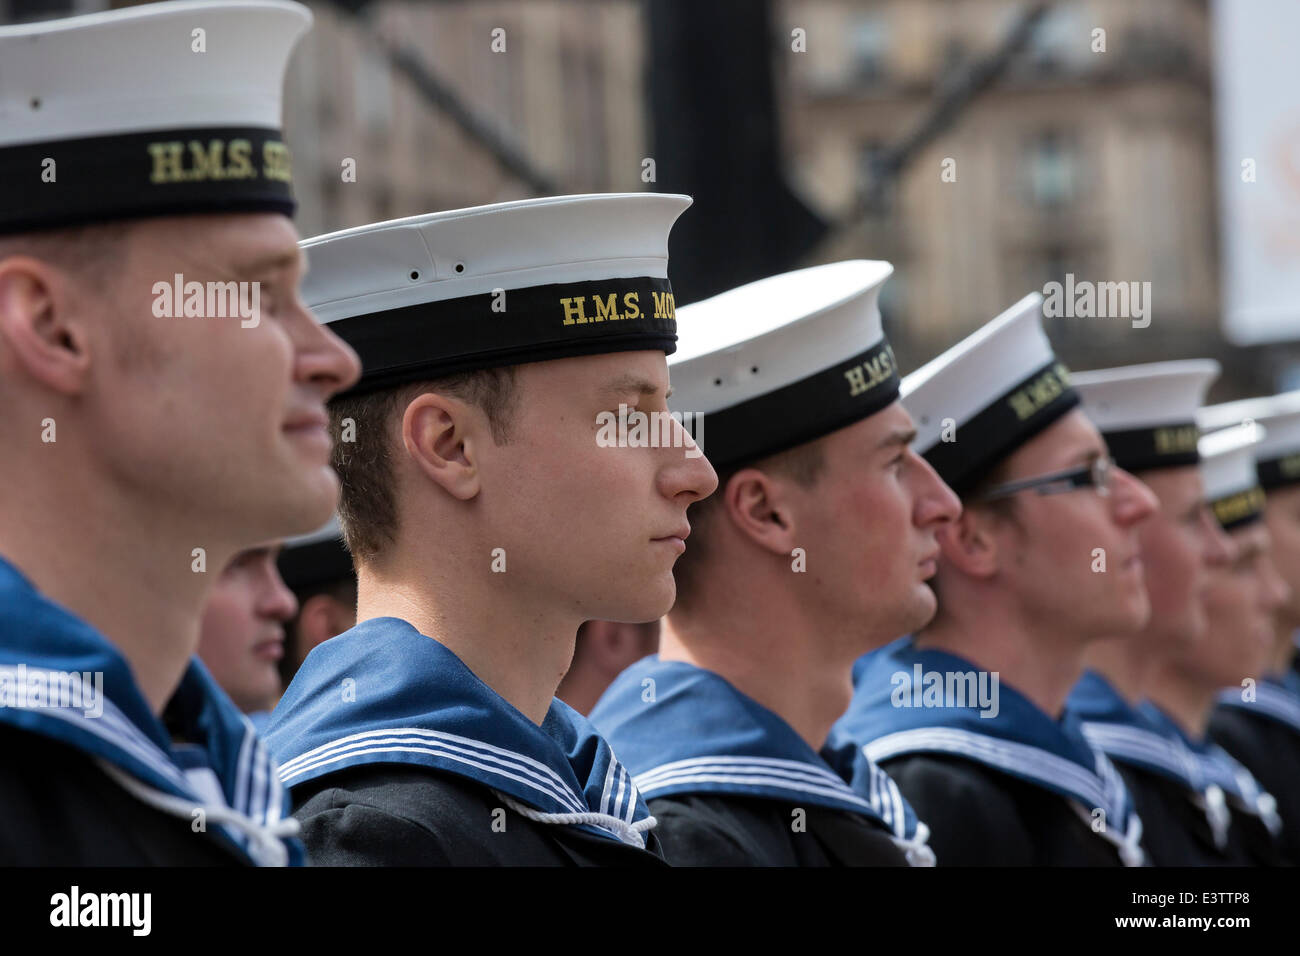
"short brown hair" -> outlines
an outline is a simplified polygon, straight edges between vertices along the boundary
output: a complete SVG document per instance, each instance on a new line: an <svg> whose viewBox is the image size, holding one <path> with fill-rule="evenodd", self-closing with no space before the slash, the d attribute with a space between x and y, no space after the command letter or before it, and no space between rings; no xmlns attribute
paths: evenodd
<svg viewBox="0 0 1300 956"><path fill-rule="evenodd" d="M685 551L678 559L673 570L677 591L676 606L685 609L704 596L706 590L703 567L708 561L710 528L718 518L727 485L738 472L746 468L754 468L783 475L805 489L815 487L825 468L824 448L818 439L759 459L744 461L718 470L718 489L710 496L691 505L687 514L693 528Z"/></svg>
<svg viewBox="0 0 1300 956"><path fill-rule="evenodd" d="M411 401L424 392L442 392L481 409L487 416L495 444L508 444L515 405L515 368L509 366L459 374L431 381L398 386L385 390L335 398L329 405L331 428L334 438L332 462L341 482L339 517L348 547L357 563L373 557L394 542L399 525L394 484L395 422ZM343 427L351 418L354 441L341 441Z"/></svg>
<svg viewBox="0 0 1300 956"><path fill-rule="evenodd" d="M0 234L0 259L15 255L28 255L56 266L98 287L102 286L120 272L120 268L113 268L115 262L120 266L125 244L134 225L134 220L73 227L50 229L8 235Z"/></svg>

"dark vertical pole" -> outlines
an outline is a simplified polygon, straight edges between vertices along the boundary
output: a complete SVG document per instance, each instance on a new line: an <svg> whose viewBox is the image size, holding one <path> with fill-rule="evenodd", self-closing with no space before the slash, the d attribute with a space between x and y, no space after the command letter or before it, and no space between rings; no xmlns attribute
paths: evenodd
<svg viewBox="0 0 1300 956"><path fill-rule="evenodd" d="M826 224L788 188L781 165L773 70L774 43L768 0L648 0L649 49L647 83L650 95L651 153L656 165L655 191L690 193L696 202L672 230L671 275L677 302L683 304L791 267L826 232Z"/></svg>

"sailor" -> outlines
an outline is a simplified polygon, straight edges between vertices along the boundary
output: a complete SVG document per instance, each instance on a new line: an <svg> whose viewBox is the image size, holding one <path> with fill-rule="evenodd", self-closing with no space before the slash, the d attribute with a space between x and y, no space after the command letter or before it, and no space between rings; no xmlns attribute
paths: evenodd
<svg viewBox="0 0 1300 956"><path fill-rule="evenodd" d="M197 654L215 681L260 731L264 726L283 689L277 666L285 651L285 624L298 610L297 600L277 571L279 543L243 550L221 571L204 608Z"/></svg>
<svg viewBox="0 0 1300 956"><path fill-rule="evenodd" d="M935 583L939 609L931 624L861 661L855 673L855 696L835 735L858 743L893 779L932 830L931 843L941 865L1141 865L1141 825L1119 773L1062 714L1067 693L1080 675L1086 647L1103 636L1139 632L1150 614L1138 552L1137 527L1155 508L1151 491L1111 461L1101 436L1078 407L1078 397L1041 328L1041 296L1033 294L903 380L902 401L920 430L915 446L963 499L963 516L938 534L941 551Z"/></svg>
<svg viewBox="0 0 1300 956"><path fill-rule="evenodd" d="M316 322L297 294L299 263L287 151L278 130L285 63L312 16L296 2L157 3L67 19L0 28L0 443L0 753L0 863L45 865L280 864L302 860L284 789L251 726L194 657L204 604L220 570L242 549L314 528L334 509L339 485L330 465L324 402L358 376L356 355Z"/></svg>
<svg viewBox="0 0 1300 956"><path fill-rule="evenodd" d="M934 572L937 530L959 514L959 501L910 445L916 429L898 399L898 374L876 301L893 266L879 261L844 261L770 277L680 310L681 345L671 361L675 409L703 423L704 450L720 473L720 492L691 508L692 544L677 565L678 598L664 625L659 652L621 674L591 715L626 763L657 819L667 855L677 865L897 865L932 862L925 830L896 787L852 745L841 751L826 750L828 732L852 696L851 667L857 656L927 622L935 608L927 580Z"/></svg>
<svg viewBox="0 0 1300 956"><path fill-rule="evenodd" d="M285 541L277 557L277 570L295 597L299 611L285 625L284 655L280 660L281 687L287 687L308 653L319 644L351 628L356 622L356 580L350 554L347 550L337 516L333 516L325 525L315 531Z"/></svg>
<svg viewBox="0 0 1300 956"><path fill-rule="evenodd" d="M1279 801L1278 811L1283 823L1282 852L1291 865L1300 865L1300 674L1292 667L1297 653L1292 637L1300 626L1300 392L1291 392L1271 397L1213 406L1204 410L1200 420L1207 427L1223 428L1258 423L1264 430L1263 438L1254 448L1258 481L1265 493L1264 522L1270 535L1270 560L1289 588L1289 597L1275 613L1273 649L1260 674L1222 692L1210 722L1209 736L1247 767L1265 789Z"/></svg>
<svg viewBox="0 0 1300 956"><path fill-rule="evenodd" d="M667 411L668 355L676 346L675 308L667 272L668 231L691 200L676 195L610 194L530 200L408 218L322 236L304 243L313 264L305 295L327 323L360 352L366 371L358 388L330 404L341 484L340 518L358 573L358 625L312 650L274 713L267 739L292 790L307 846L318 863L663 865L648 812L628 773L587 721L553 696L573 656L575 635L583 620L646 622L662 617L676 596L671 567L685 548L687 506L714 491L715 473ZM627 429L654 413L656 429Z"/></svg>
<svg viewBox="0 0 1300 956"><path fill-rule="evenodd" d="M1228 687L1242 688L1245 678L1255 682L1268 666L1274 638L1274 615L1289 596L1269 557L1270 539L1263 518L1264 494L1258 483L1252 448L1265 434L1255 423L1210 433L1200 440L1201 469L1208 503L1234 545L1229 564L1212 572L1203 595L1208 624L1205 637L1164 655L1147 682L1143 713L1174 748L1184 755L1184 784L1203 795L1223 864L1279 864L1281 823L1274 798L1243 765L1207 737L1208 724L1219 692Z"/></svg>
<svg viewBox="0 0 1300 956"><path fill-rule="evenodd" d="M620 673L643 658L655 652L658 646L660 621L632 623L604 621L587 621L580 627L576 637L574 657L555 695L583 716L589 715L601 696Z"/></svg>
<svg viewBox="0 0 1300 956"><path fill-rule="evenodd" d="M1162 658L1206 637L1208 622L1202 598L1211 573L1228 565L1234 549L1207 505L1199 467L1197 412L1221 367L1211 359L1166 362L1075 373L1072 380L1088 416L1101 431L1117 464L1140 477L1157 496L1160 507L1139 529L1143 568L1153 612L1141 633L1100 641L1089 647L1085 658L1089 668L1071 693L1066 710L1081 722L1085 736L1120 768L1144 825L1142 842L1153 866L1212 865L1226 859L1214 836L1221 830L1215 803L1199 790L1187 787L1184 752L1148 720L1141 708L1146 683Z"/></svg>

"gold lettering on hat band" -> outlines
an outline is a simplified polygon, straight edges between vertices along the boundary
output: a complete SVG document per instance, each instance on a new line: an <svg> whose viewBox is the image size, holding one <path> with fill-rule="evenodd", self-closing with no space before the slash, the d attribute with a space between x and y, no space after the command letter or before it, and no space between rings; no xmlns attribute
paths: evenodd
<svg viewBox="0 0 1300 956"><path fill-rule="evenodd" d="M1213 501L1211 507L1220 525L1226 526L1234 522L1261 512L1265 503L1265 494L1261 487L1257 486Z"/></svg>
<svg viewBox="0 0 1300 956"><path fill-rule="evenodd" d="M1199 435L1199 431L1196 425L1187 425L1154 429L1154 438L1155 452L1160 455L1173 455L1196 451Z"/></svg>
<svg viewBox="0 0 1300 956"><path fill-rule="evenodd" d="M1281 475L1287 478L1292 478L1300 476L1300 454L1292 454L1279 459L1276 464Z"/></svg>
<svg viewBox="0 0 1300 956"><path fill-rule="evenodd" d="M896 367L892 346L886 344L884 349L869 360L851 368L843 373L849 384L849 397L855 397L870 390L891 377Z"/></svg>
<svg viewBox="0 0 1300 956"><path fill-rule="evenodd" d="M1015 412L1019 420L1024 421L1040 410L1062 394L1069 386L1069 374L1064 364L1059 362L1008 397L1007 401Z"/></svg>
<svg viewBox="0 0 1300 956"><path fill-rule="evenodd" d="M638 291L622 292L622 312L618 309L619 292L584 296L566 297L559 300L564 313L562 324L566 326L601 322L639 319L642 315ZM655 303L655 318L675 318L675 309L672 293L652 293ZM594 315L589 316L586 311L588 297L593 303Z"/></svg>
<svg viewBox="0 0 1300 956"><path fill-rule="evenodd" d="M156 184L254 179L260 174L252 159L253 146L250 140L241 138L232 140L211 139L205 144L200 141L161 141L148 144L147 148L153 162L150 181ZM266 140L263 144L260 178L288 183L292 179L290 153L283 142Z"/></svg>

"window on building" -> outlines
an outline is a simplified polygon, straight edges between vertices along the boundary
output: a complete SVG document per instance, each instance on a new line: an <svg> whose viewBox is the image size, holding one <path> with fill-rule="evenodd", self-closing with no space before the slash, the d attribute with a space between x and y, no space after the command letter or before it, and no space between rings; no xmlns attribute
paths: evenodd
<svg viewBox="0 0 1300 956"><path fill-rule="evenodd" d="M889 34L887 20L879 14L866 14L857 16L850 24L847 35L851 77L859 84L868 85L881 82L886 77L889 48Z"/></svg>
<svg viewBox="0 0 1300 956"><path fill-rule="evenodd" d="M366 132L373 135L387 133L391 124L393 94L390 69L387 59L372 49L364 48L358 54L354 78L358 120Z"/></svg>
<svg viewBox="0 0 1300 956"><path fill-rule="evenodd" d="M1030 201L1036 206L1051 209L1066 206L1074 200L1077 192L1079 175L1077 150L1072 139L1057 130L1048 130L1039 134L1031 141L1028 153L1028 171L1027 182Z"/></svg>
<svg viewBox="0 0 1300 956"><path fill-rule="evenodd" d="M894 204L895 179L884 166L886 155L886 145L882 140L870 139L862 142L858 148L858 171L859 197L867 215L882 216L890 214Z"/></svg>
<svg viewBox="0 0 1300 956"><path fill-rule="evenodd" d="M1091 25L1084 8L1075 0L1052 7L1039 22L1029 41L1029 58L1036 68L1043 72L1076 71L1087 64L1091 55Z"/></svg>

